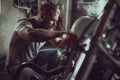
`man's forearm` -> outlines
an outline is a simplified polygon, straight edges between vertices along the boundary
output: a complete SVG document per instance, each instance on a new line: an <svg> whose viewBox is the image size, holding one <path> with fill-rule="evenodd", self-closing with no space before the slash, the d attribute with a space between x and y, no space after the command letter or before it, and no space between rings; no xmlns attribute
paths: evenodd
<svg viewBox="0 0 120 80"><path fill-rule="evenodd" d="M44 41L49 40L54 38L59 37L61 36L63 32L61 31L54 31L42 29L32 29L28 31L29 33L29 40L32 41L39 41L37 42L42 41Z"/></svg>

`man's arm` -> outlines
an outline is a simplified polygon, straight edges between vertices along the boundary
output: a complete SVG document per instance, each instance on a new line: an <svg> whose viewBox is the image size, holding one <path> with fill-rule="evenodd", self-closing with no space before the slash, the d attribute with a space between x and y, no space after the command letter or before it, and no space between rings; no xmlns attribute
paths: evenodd
<svg viewBox="0 0 120 80"><path fill-rule="evenodd" d="M63 32L59 31L53 31L44 29L40 29L32 28L31 25L22 25L16 30L19 36L26 40L35 42L39 42L49 40L54 38L59 37L61 36Z"/></svg>
<svg viewBox="0 0 120 80"><path fill-rule="evenodd" d="M49 40L54 38L59 37L62 35L62 32L58 31L54 31L42 29L34 29L32 28L28 30L28 34L27 35L29 40L32 41L44 41Z"/></svg>

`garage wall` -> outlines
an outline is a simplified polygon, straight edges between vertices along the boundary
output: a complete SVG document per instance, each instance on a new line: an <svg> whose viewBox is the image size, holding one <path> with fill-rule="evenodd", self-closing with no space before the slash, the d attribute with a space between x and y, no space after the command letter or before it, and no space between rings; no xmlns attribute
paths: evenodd
<svg viewBox="0 0 120 80"><path fill-rule="evenodd" d="M10 39L13 31L14 29L15 23L16 23L18 19L25 17L24 10L23 10L13 7L13 0L1 0L1 6L0 21L0 70L2 66L2 64L3 64L5 60L4 60L6 55L8 52Z"/></svg>

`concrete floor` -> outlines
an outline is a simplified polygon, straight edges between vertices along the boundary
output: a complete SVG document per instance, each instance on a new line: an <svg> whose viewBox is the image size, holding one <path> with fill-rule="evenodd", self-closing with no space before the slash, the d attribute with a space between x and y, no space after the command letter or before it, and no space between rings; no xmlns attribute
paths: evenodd
<svg viewBox="0 0 120 80"><path fill-rule="evenodd" d="M5 72L0 72L0 80L12 80L9 75Z"/></svg>
<svg viewBox="0 0 120 80"><path fill-rule="evenodd" d="M8 73L4 71L5 62L6 58L6 56L1 56L0 59L0 80L11 80L10 76L7 74Z"/></svg>

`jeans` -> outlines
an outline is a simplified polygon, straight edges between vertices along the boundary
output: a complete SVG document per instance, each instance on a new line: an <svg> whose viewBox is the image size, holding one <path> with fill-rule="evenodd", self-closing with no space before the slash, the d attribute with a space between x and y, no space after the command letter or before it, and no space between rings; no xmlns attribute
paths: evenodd
<svg viewBox="0 0 120 80"><path fill-rule="evenodd" d="M38 56L34 59L34 63L35 63L40 66L44 65L44 64L48 63L47 68L47 70L50 70L58 66L60 60L61 54L60 50L59 50L56 48L47 48L49 49L44 49L40 50Z"/></svg>
<svg viewBox="0 0 120 80"><path fill-rule="evenodd" d="M43 65L47 63L48 63L47 68L47 70L49 70L53 69L58 66L61 56L61 51L59 49L55 48L50 48L46 49L41 49L39 52L38 56L34 59L29 62L32 62L36 64L41 67ZM9 67L7 70L11 77L13 78L16 76L14 76L16 71L20 65L14 65L16 66ZM28 75L33 74L33 72L24 68L24 69L28 71L23 72L26 73L23 75ZM32 76L31 79L31 80L35 79L33 80L37 80L38 79L34 77L36 76ZM30 69L29 67L28 69ZM24 71L23 69L22 71Z"/></svg>

